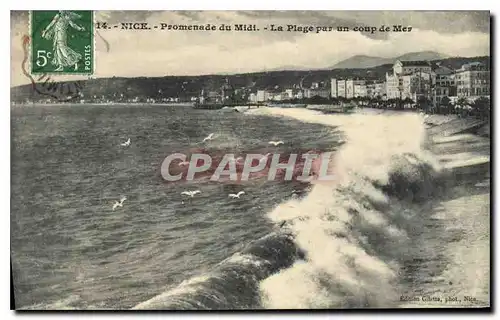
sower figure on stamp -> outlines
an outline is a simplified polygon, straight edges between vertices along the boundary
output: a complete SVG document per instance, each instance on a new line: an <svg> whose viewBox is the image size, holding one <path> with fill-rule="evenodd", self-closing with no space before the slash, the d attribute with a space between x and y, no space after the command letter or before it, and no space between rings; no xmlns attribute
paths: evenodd
<svg viewBox="0 0 500 320"><path fill-rule="evenodd" d="M76 52L67 45L67 30L69 26L79 31L85 31L84 27L80 26L73 22L73 19L78 19L81 15L68 11L61 10L55 16L50 23L42 32L42 36L48 40L53 39L53 55L52 64L58 67L54 71L62 71L64 67L75 65L75 71L77 68L77 63L82 57L81 53Z"/></svg>

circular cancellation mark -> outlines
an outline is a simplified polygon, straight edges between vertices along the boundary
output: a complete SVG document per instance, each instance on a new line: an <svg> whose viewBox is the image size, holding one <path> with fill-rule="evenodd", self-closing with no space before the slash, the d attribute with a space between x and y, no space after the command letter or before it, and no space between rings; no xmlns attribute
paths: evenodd
<svg viewBox="0 0 500 320"><path fill-rule="evenodd" d="M35 76L36 79L32 76L28 70L28 63L30 56L30 49L31 37L25 34L22 39L23 52L24 56L21 64L23 74L30 79L33 91L52 98L60 102L70 102L82 97L82 90L85 84L85 81L57 81L56 75L51 75L47 73L43 73ZM38 24L37 26L33 26L34 28L31 32L41 32L44 24ZM51 21L47 21L48 24Z"/></svg>
<svg viewBox="0 0 500 320"><path fill-rule="evenodd" d="M82 96L82 90L84 86L84 81L72 81L56 82L53 75L51 75L44 73L38 76L36 80L27 70L26 66L29 58L29 53L28 53L30 41L30 37L26 35L23 38L23 44L24 58L22 62L22 71L30 80L33 91L39 94L48 96L62 102L66 102L73 101Z"/></svg>

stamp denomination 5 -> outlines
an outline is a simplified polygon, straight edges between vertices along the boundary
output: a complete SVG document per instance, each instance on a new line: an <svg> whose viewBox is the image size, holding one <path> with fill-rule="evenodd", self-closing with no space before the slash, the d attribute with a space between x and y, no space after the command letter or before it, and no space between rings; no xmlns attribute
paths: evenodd
<svg viewBox="0 0 500 320"><path fill-rule="evenodd" d="M59 11L32 11L30 19L31 21L31 74L40 74L44 73L59 74L80 74L91 75L94 71L94 45L93 22L93 11L69 11L61 10Z"/></svg>

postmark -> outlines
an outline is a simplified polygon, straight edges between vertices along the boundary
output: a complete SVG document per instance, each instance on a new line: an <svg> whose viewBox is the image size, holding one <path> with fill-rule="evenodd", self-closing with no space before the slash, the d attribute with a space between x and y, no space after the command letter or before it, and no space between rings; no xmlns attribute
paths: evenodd
<svg viewBox="0 0 500 320"><path fill-rule="evenodd" d="M46 73L32 76L27 70L28 70L27 66L29 57L29 47L32 39L27 35L22 38L22 42L24 57L21 68L24 75L30 80L33 91L39 94L44 95L59 102L66 102L73 101L83 96L82 89L85 83L84 81L58 81L57 76Z"/></svg>
<svg viewBox="0 0 500 320"><path fill-rule="evenodd" d="M81 75L92 75L94 72L94 46L93 11L72 11L61 10L57 11L30 11L30 35L31 39L30 62L30 71L31 75L52 74Z"/></svg>

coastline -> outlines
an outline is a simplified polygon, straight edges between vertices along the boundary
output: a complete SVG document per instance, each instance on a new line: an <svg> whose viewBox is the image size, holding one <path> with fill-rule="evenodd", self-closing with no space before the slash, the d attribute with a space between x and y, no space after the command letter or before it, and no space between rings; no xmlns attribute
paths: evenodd
<svg viewBox="0 0 500 320"><path fill-rule="evenodd" d="M438 200L432 207L422 208L422 224L414 227L422 228L423 236L416 235L408 252L412 252L408 261L403 256L399 262L403 268L420 268L422 274L447 260L450 264L442 270L436 268L430 280L426 277L413 279L412 286L400 288L402 296L421 297L438 289L440 293L438 301L426 299L411 301L402 300L397 304L399 308L418 307L435 308L458 307L480 307L489 306L489 238L488 234L489 222L489 194L486 189L474 186L475 180L489 181L489 138L477 136L467 130L475 121L454 116L431 115L374 109L356 110L355 114L324 115L319 111L296 109L263 108L259 110L252 110L245 113L282 117L337 127L346 133L347 144L343 145L336 156L334 166L343 176L339 183L352 183L349 178L350 172L378 180L384 180L384 167L392 156L409 153L416 155L429 164L453 173L449 196L437 199L430 197L429 201ZM300 210L302 203L282 204L269 217L274 221L300 215L311 210L309 202ZM317 201L326 207L339 207L330 197L333 192L326 186L317 186L311 192L307 199ZM285 291L277 289L279 275L265 280L262 287L278 302L270 307L294 304L280 298ZM305 222L292 227L299 234L310 227ZM458 228L468 236L450 242ZM442 227L442 233L435 234L432 226L437 223ZM316 250L307 243L302 243L308 253ZM433 255L447 247L444 257ZM427 149L426 140L429 136L431 149ZM427 249L423 249L418 245L425 241ZM380 290L387 289L385 283L380 283ZM458 130L450 131L446 128L458 126ZM415 265L415 261L424 261L425 263ZM368 287L363 288L368 293L372 293ZM429 160L427 150L432 153ZM469 301L462 297L472 297ZM310 240L310 234L305 239ZM476 215L469 214L476 211Z"/></svg>
<svg viewBox="0 0 500 320"><path fill-rule="evenodd" d="M137 102L131 103L120 102L106 103L77 103L73 102L51 103L24 103L14 104L11 102L11 107L18 107L41 106L57 106L62 105L79 106L83 107L84 106L164 106L187 107L191 107L195 104L190 102L184 103L141 103Z"/></svg>
<svg viewBox="0 0 500 320"><path fill-rule="evenodd" d="M305 108L284 108L274 107L271 109L298 110L306 110L314 112L314 114L318 114L338 116L347 116L351 114L380 115L382 114L389 115L413 114L421 116L423 119L423 123L429 128L446 125L454 129L454 134L465 132L484 137L490 137L490 130L491 126L490 122L486 120L482 120L472 117L468 117L462 118L457 115L453 114L444 115L440 114L426 114L422 113L417 110L391 110L371 108L358 108L354 109L350 112L343 113L343 112L333 113L316 106L312 108L309 106Z"/></svg>

